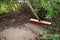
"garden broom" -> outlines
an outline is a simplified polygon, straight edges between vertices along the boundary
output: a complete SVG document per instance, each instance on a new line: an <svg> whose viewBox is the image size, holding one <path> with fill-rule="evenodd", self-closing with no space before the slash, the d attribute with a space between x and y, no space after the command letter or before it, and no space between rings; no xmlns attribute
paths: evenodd
<svg viewBox="0 0 60 40"><path fill-rule="evenodd" d="M29 19L30 23L42 26L43 25L48 25L49 26L53 24L50 22L45 21L41 20L40 19L37 14L37 12L36 14L29 0L25 0L27 1L25 2L30 8L37 19L32 19L31 17L30 21Z"/></svg>

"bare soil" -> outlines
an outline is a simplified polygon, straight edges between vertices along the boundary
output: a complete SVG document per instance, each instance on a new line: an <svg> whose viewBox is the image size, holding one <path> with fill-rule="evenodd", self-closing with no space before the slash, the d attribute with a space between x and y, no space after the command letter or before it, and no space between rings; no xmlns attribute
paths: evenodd
<svg viewBox="0 0 60 40"><path fill-rule="evenodd" d="M40 34L43 33L47 32L43 30L39 30L43 28L38 27L40 26L34 25L29 23L29 19L32 18L32 14L29 8L27 7L23 7L23 9L19 10L19 12L16 11L11 13L12 14L2 15L0 17L0 40L40 40ZM28 12L27 10L28 8ZM28 23L28 24L27 25L27 23ZM33 29L33 30L32 31L32 29ZM42 31L43 31L44 32L42 32Z"/></svg>

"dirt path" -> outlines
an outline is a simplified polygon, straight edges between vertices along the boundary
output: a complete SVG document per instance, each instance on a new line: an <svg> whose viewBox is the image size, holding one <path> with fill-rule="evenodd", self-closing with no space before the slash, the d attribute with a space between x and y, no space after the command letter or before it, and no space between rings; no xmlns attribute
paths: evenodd
<svg viewBox="0 0 60 40"><path fill-rule="evenodd" d="M17 28L12 27L7 29L4 29L1 33L1 40L33 40L36 36L37 38L37 35L27 28L23 26L19 26L19 27L18 29L18 25Z"/></svg>
<svg viewBox="0 0 60 40"><path fill-rule="evenodd" d="M39 39L34 39L37 37L41 34L45 33L47 32L40 27L39 26L28 23L24 24L22 26L10 27L6 29L4 29L4 30L0 32L0 35L1 39L0 40L41 40Z"/></svg>

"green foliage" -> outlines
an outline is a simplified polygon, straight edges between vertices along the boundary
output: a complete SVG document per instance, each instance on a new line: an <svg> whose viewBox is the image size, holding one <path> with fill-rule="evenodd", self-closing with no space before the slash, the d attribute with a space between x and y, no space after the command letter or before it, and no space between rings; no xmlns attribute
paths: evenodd
<svg viewBox="0 0 60 40"><path fill-rule="evenodd" d="M34 6L36 8L34 8L37 14L37 12L41 9L38 9L43 7L46 11L47 9L47 12L45 16L45 18L50 19L55 15L59 14L60 12L60 0L32 0L32 2L31 2ZM42 12L42 14L43 14L43 13Z"/></svg>
<svg viewBox="0 0 60 40"><path fill-rule="evenodd" d="M16 1L18 0L0 0L0 14L4 13L8 13L9 12L14 11L22 6Z"/></svg>
<svg viewBox="0 0 60 40"><path fill-rule="evenodd" d="M45 34L40 38L46 40L46 39L55 40L60 40L59 36L60 38L60 34Z"/></svg>
<svg viewBox="0 0 60 40"><path fill-rule="evenodd" d="M31 0L31 4L32 4L34 8L36 13L40 10L41 7L40 2L42 0Z"/></svg>
<svg viewBox="0 0 60 40"><path fill-rule="evenodd" d="M53 23L57 24L53 27L51 26L43 26L44 29L49 31L51 33L51 30L53 34L42 34L44 35L40 38L43 39L44 39L44 40L48 38L48 39L53 40L60 40L60 35L58 31L59 31L60 27L60 21L56 19L54 20L55 22ZM56 31L53 31L54 30ZM56 33L57 33L57 34L56 35Z"/></svg>
<svg viewBox="0 0 60 40"><path fill-rule="evenodd" d="M38 13L39 10L41 10L39 9L43 7L46 11L47 9L47 12L45 16L45 18L49 19L49 20L57 15L60 15L60 0L32 0L32 2L31 2L34 8L36 13ZM43 26L44 29L49 31L50 33L52 30L52 33L57 33L55 32L59 31L60 25L60 20L58 21L56 17L55 20L53 20L55 24L55 26L54 27L48 26ZM44 35L40 38L43 40L48 40L46 39L55 40L60 40L60 34L42 34ZM42 12L42 14L43 14L43 13Z"/></svg>

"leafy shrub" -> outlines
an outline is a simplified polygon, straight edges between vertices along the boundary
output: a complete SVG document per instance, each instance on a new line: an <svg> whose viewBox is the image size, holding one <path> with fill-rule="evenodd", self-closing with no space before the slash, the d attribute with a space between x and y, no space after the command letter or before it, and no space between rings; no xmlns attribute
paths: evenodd
<svg viewBox="0 0 60 40"><path fill-rule="evenodd" d="M8 13L9 12L14 11L22 6L19 4L17 0L0 0L0 14L4 13Z"/></svg>
<svg viewBox="0 0 60 40"><path fill-rule="evenodd" d="M36 13L43 7L46 11L47 9L47 12L45 16L45 18L50 19L54 16L57 15L59 15L60 13L60 0L31 0L31 2L34 7ZM43 14L43 13L42 12L42 14Z"/></svg>

